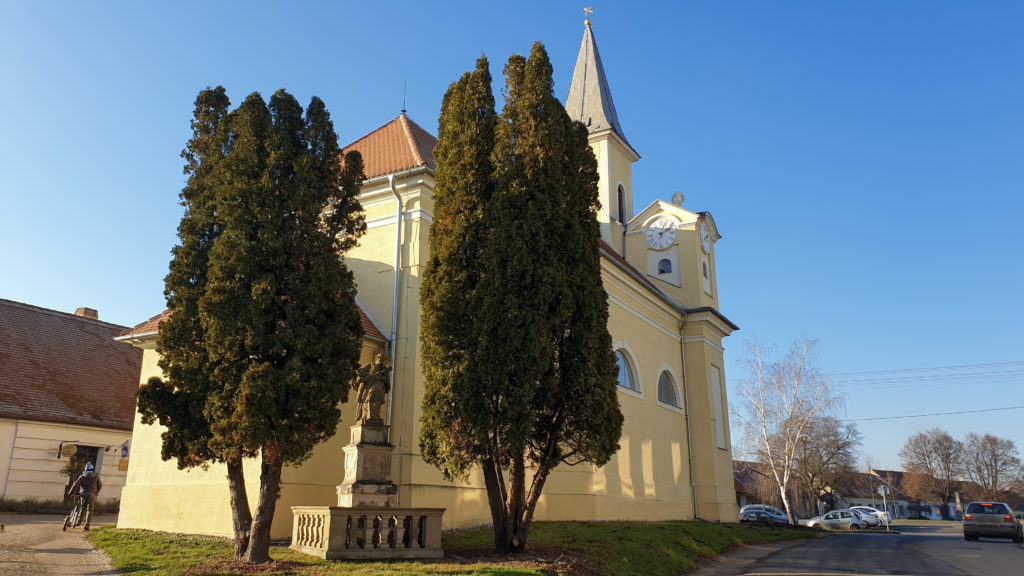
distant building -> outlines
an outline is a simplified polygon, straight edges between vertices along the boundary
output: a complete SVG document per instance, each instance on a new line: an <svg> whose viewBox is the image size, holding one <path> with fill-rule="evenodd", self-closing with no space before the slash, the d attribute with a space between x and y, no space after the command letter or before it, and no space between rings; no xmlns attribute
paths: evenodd
<svg viewBox="0 0 1024 576"><path fill-rule="evenodd" d="M83 308L71 314L0 299L0 497L11 499L62 499L69 479L59 471L73 458L93 463L104 481L99 501L119 499L125 480L142 356L141 351L113 340L126 327L100 321L95 310Z"/></svg>
<svg viewBox="0 0 1024 576"><path fill-rule="evenodd" d="M548 479L535 516L539 520L653 520L701 518L714 521L738 521L732 474L723 339L738 328L719 312L715 246L721 235L711 214L683 209L681 196L634 211L633 164L640 158L624 135L588 20L565 106L571 117L587 125L599 172L602 280L610 306L609 328L620 369L618 397L625 420L619 451L606 466L558 466ZM434 137L403 114L344 148L362 152L366 177L359 196L366 213L367 233L344 258L357 279L359 298L366 316L389 328L396 310L395 334L386 339L364 339L363 362L368 363L375 353L388 351L388 340L395 346L395 384L390 397L391 441L395 446L392 469L400 507L445 507L445 528L485 524L491 522L482 474L472 474L469 483L447 481L420 457L418 439L424 383L419 352L419 293L421 273L429 257L428 234L434 218ZM173 462L160 461L160 428L135 422L136 457L132 461L119 526L224 534L233 531L223 468L179 472ZM291 505L333 505L346 468L342 452L353 417L352 405L345 405L338 435L317 448L303 466L285 468L272 536L285 538L292 533ZM144 378L159 374L154 347L156 328L138 327L126 336L145 350ZM247 468L250 495L257 494L258 465ZM401 248L396 258L396 233L400 234Z"/></svg>

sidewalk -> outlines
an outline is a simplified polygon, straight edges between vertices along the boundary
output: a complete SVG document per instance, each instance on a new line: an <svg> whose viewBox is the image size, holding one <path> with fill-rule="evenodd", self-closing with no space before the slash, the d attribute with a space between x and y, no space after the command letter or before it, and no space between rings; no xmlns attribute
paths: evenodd
<svg viewBox="0 0 1024 576"><path fill-rule="evenodd" d="M81 528L62 531L63 515L23 515L0 513L0 522L6 526L0 536L0 573L4 576L38 576L42 575L75 576L106 576L118 574L113 568L109 558L104 553L94 550L86 539ZM117 515L95 516L91 527L116 524Z"/></svg>
<svg viewBox="0 0 1024 576"><path fill-rule="evenodd" d="M737 547L702 564L689 576L734 576L745 573L759 561L786 549L805 544L808 540L796 540L766 544L759 544Z"/></svg>

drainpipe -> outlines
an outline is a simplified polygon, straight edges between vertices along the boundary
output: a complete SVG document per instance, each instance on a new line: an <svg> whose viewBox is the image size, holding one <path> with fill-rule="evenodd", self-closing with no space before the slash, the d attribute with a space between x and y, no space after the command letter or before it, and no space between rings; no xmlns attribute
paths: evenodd
<svg viewBox="0 0 1024 576"><path fill-rule="evenodd" d="M688 399L688 392L687 375L685 353L685 337L684 330L686 321L688 316L685 310L682 313L682 320L680 330L680 341L682 365L682 373L687 441L689 473L692 493L694 520L700 520L698 508L697 489L694 477L694 471L692 441L691 424L690 418L691 412Z"/></svg>
<svg viewBox="0 0 1024 576"><path fill-rule="evenodd" d="M395 177L392 173L388 178L389 185L398 202L398 208L396 226L396 243L394 273L393 303L391 332L389 343L391 368L389 378L390 391L388 397L388 404L386 418L386 425L389 426L388 433L388 439L390 443L390 428L392 416L392 402L394 394L396 365L397 321L401 259L401 236L403 220L403 204L402 199L395 186Z"/></svg>

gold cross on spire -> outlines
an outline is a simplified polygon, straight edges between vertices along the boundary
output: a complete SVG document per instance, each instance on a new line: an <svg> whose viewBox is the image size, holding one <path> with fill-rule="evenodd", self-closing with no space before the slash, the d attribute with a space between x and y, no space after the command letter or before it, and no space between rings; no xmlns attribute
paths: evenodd
<svg viewBox="0 0 1024 576"><path fill-rule="evenodd" d="M585 24L589 27L591 24L590 15L594 11L591 6L586 6L581 13L586 16Z"/></svg>

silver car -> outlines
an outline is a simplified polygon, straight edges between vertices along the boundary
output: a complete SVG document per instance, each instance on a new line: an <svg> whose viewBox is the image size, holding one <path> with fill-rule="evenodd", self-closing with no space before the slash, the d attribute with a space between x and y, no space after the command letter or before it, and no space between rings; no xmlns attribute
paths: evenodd
<svg viewBox="0 0 1024 576"><path fill-rule="evenodd" d="M779 509L769 505L754 504L742 507L739 512L740 520L743 521L789 523L789 519L787 514Z"/></svg>
<svg viewBox="0 0 1024 576"><path fill-rule="evenodd" d="M972 502L966 508L963 520L964 540L977 540L981 537L1002 538L1010 538L1017 543L1024 543L1024 532L1013 511L1007 504L1000 502Z"/></svg>
<svg viewBox="0 0 1024 576"><path fill-rule="evenodd" d="M868 528L868 524L856 510L848 509L840 509L829 512L822 516L812 518L808 521L807 526L812 527L818 527L833 530L856 530Z"/></svg>
<svg viewBox="0 0 1024 576"><path fill-rule="evenodd" d="M884 512L874 508L866 506L852 506L851 509L857 511L870 527L878 526L884 522L889 522L888 516L888 512Z"/></svg>

